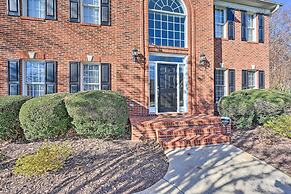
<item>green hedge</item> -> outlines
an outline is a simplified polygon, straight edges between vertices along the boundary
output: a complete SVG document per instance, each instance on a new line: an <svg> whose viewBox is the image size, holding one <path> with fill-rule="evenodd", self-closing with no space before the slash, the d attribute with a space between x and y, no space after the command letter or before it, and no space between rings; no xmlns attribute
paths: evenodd
<svg viewBox="0 0 291 194"><path fill-rule="evenodd" d="M34 98L26 102L22 107L20 111L20 115L19 115L21 126L24 130L25 137L29 140L40 140L45 139L56 138L65 134L68 130L71 120L68 114L64 102L64 98L69 94L52 94L48 95Z"/></svg>
<svg viewBox="0 0 291 194"><path fill-rule="evenodd" d="M73 124L77 133L88 137L101 138L115 138L122 137L126 132L126 125L128 121L128 112L126 99L122 96L117 93L109 91L85 91L87 92L82 92L72 95L65 100L67 109L69 114L73 119Z"/></svg>
<svg viewBox="0 0 291 194"><path fill-rule="evenodd" d="M244 90L232 93L230 96L223 97L219 102L219 113L223 116L227 116L231 118L237 128L250 128L256 125L265 123L267 121L271 118L275 116L290 112L291 106L291 94L274 90Z"/></svg>
<svg viewBox="0 0 291 194"><path fill-rule="evenodd" d="M275 132L281 135L286 137L291 138L291 116L289 115L280 115L282 116L275 117L271 119L264 124L264 127L270 128Z"/></svg>
<svg viewBox="0 0 291 194"><path fill-rule="evenodd" d="M7 140L15 140L21 138L23 138L23 131L20 126L19 117L19 112L21 107L27 100L31 99L30 97L14 96L1 96L0 99L0 139Z"/></svg>

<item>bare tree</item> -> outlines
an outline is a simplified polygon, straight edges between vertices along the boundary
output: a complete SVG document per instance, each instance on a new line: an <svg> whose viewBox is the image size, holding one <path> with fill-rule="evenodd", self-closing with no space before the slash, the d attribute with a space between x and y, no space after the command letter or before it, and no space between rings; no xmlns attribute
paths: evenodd
<svg viewBox="0 0 291 194"><path fill-rule="evenodd" d="M283 7L271 17L270 26L270 83L272 88L291 91L291 7Z"/></svg>

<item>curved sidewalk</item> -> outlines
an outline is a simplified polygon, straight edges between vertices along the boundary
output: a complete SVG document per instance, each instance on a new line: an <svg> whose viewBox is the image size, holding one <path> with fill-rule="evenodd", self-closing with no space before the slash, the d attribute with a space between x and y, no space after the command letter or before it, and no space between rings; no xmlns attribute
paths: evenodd
<svg viewBox="0 0 291 194"><path fill-rule="evenodd" d="M215 145L213 146L196 147L194 148L169 150L166 153L170 162L168 171L163 179L162 179L151 187L139 193L140 194L180 194L184 193L193 194L210 194L214 193L229 194L227 193L236 194L275 193L273 194L282 193L291 194L291 178L282 172L269 165L264 162L259 160L247 153L231 145Z"/></svg>

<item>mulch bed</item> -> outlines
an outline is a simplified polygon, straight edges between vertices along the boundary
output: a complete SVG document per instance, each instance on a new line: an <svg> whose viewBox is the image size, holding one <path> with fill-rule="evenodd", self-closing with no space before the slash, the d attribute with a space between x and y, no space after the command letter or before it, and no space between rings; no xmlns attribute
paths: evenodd
<svg viewBox="0 0 291 194"><path fill-rule="evenodd" d="M275 133L271 130L263 127L258 127L252 130L234 130L232 138L232 143L236 146L243 150L273 166L278 169L291 176L291 139L282 137Z"/></svg>
<svg viewBox="0 0 291 194"><path fill-rule="evenodd" d="M168 168L168 160L161 147L157 144L153 142L132 142L127 140L113 141L109 141L86 139L81 139L77 140L69 140L74 153L65 163L62 169L56 172L50 172L38 177L25 177L13 174L12 169L17 158L23 154L28 153L33 153L42 143L37 143L21 144L0 142L0 149L7 159L0 161L0 193L52 193L85 193L132 193L144 190L160 180L165 174Z"/></svg>

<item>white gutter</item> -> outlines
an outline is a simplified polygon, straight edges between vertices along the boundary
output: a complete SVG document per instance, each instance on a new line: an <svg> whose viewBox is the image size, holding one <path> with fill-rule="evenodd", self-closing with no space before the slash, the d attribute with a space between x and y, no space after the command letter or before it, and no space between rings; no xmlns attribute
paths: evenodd
<svg viewBox="0 0 291 194"><path fill-rule="evenodd" d="M277 4L275 9L270 13L274 14L282 5L283 4Z"/></svg>

